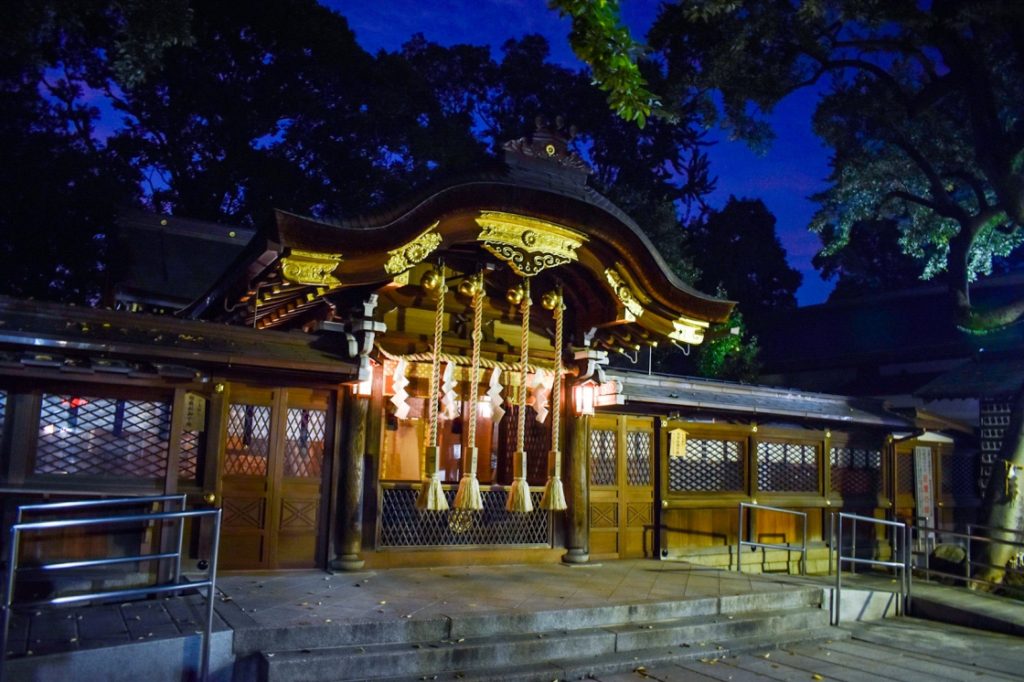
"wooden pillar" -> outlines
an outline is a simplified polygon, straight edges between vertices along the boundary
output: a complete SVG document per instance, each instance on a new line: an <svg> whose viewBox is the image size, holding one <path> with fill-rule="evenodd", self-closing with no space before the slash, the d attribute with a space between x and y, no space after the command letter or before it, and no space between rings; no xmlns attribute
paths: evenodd
<svg viewBox="0 0 1024 682"><path fill-rule="evenodd" d="M581 564L589 562L589 416L578 416L570 422L570 458L569 467L570 489L567 502L569 507L567 515L568 530L567 543L567 551L562 558L563 563Z"/></svg>
<svg viewBox="0 0 1024 682"><path fill-rule="evenodd" d="M342 485L341 504L339 509L341 538L338 558L332 562L332 568L349 571L362 569L365 561L361 558L363 529L363 492L365 468L366 433L369 398L354 396L348 402L344 456L342 462L341 481Z"/></svg>

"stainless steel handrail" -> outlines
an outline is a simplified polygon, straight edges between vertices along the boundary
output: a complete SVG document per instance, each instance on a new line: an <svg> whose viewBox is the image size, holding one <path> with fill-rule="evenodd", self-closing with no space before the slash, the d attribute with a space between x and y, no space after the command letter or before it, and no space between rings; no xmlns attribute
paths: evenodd
<svg viewBox="0 0 1024 682"><path fill-rule="evenodd" d="M1008 529L987 527L976 524L966 524L967 533L923 526L915 529L920 532L933 533L944 538L950 537L966 539L965 548L964 574L962 575L932 569L930 563L930 552L927 544L923 553L925 579L930 581L932 572L938 575L968 582L985 584L1015 591L1024 591L1024 588L998 583L988 580L974 577L972 573L975 566L981 566L989 568L1004 568L983 562L973 561L972 548L974 542L1005 545L1017 548L1024 548L1024 532ZM979 528L1018 535L1022 538L1021 542L997 539L971 533L971 529Z"/></svg>
<svg viewBox="0 0 1024 682"><path fill-rule="evenodd" d="M989 526L975 523L967 523L966 526L967 533L970 534L972 529L978 529L990 532L1007 533L1024 539L1024 530L1006 528L1002 527ZM984 536L975 536L979 538Z"/></svg>
<svg viewBox="0 0 1024 682"><path fill-rule="evenodd" d="M11 526L3 605L2 628L0 632L0 682L5 678L6 650L13 606L26 607L53 606L115 598L119 599L177 592L187 589L206 589L206 621L201 651L200 680L209 680L210 652L214 613L214 605L222 510L216 509L184 511L185 495L173 495L28 505L18 508L17 516L18 522ZM145 554L127 557L109 557L76 561L67 561L28 567L19 567L21 534L27 532L42 532L58 529L157 521L175 521L179 527L176 551ZM44 571L57 571L90 566L112 565L135 562L160 561L170 560L176 563L172 582L144 587L85 593L31 602L13 603L16 574L21 570ZM180 577L184 519L214 517L214 528L206 579L182 584ZM24 511L48 511L107 506L150 504L177 500L182 506L182 511L164 512L30 522L21 522Z"/></svg>
<svg viewBox="0 0 1024 682"><path fill-rule="evenodd" d="M167 502L177 502L179 511L185 511L187 503L187 494L182 494L108 498L87 500L75 500L60 502L21 505L17 508L15 523L22 523L24 512L50 512L103 507L126 506L133 506L143 504L151 505L160 502L164 502L164 511L167 511ZM184 523L179 523L177 544L179 549L178 555L173 566L173 578L176 582L180 580L181 572L180 550L183 545L184 537Z"/></svg>
<svg viewBox="0 0 1024 682"><path fill-rule="evenodd" d="M906 613L910 605L911 583L910 558L910 526L902 522L885 520L844 512L838 512L838 539L835 534L835 513L830 524L830 545L836 552L836 585L834 593L834 615L833 624L838 626L841 618L842 566L844 561L849 563L891 568L899 571L901 575L900 588L902 613ZM894 558L898 557L902 548L903 561L885 561L877 559L864 559L856 557L856 522L863 522L894 528L892 550ZM842 549L843 527L844 519L852 520L853 556L845 556Z"/></svg>
<svg viewBox="0 0 1024 682"><path fill-rule="evenodd" d="M807 513L799 511L747 502L740 502L738 511L739 515L737 535L737 571L742 573L742 548L746 546L769 549L779 549L793 552L794 548L790 543L780 544L762 543L744 539L744 510L748 508L787 514L802 517L802 541L800 549L801 554L800 567L800 575L806 575L807 565Z"/></svg>

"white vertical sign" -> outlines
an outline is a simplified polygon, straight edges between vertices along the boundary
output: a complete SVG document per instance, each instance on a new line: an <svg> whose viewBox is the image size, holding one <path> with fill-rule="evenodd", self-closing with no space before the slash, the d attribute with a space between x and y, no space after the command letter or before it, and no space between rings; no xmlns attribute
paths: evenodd
<svg viewBox="0 0 1024 682"><path fill-rule="evenodd" d="M932 449L928 447L916 446L914 451L915 490L916 512L918 519L924 519L918 522L930 527L935 527L934 510L934 484L932 462Z"/></svg>

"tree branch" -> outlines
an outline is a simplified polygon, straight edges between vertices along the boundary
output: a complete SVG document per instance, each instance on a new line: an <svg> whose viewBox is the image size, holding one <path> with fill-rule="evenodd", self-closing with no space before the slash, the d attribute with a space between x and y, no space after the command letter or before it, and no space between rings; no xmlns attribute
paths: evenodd
<svg viewBox="0 0 1024 682"><path fill-rule="evenodd" d="M934 202L925 198L903 190L892 190L883 197L881 203L884 204L893 199L899 199L919 205L941 214L941 208Z"/></svg>
<svg viewBox="0 0 1024 682"><path fill-rule="evenodd" d="M966 170L962 169L949 174L951 177L960 179L967 183L974 193L979 206L979 213L985 211L990 208L984 186L979 178Z"/></svg>
<svg viewBox="0 0 1024 682"><path fill-rule="evenodd" d="M919 168L928 180L934 204L934 210L941 215L955 220L963 224L970 220L970 216L954 201L948 196L941 178L936 170L922 153L902 135L897 135L894 142Z"/></svg>

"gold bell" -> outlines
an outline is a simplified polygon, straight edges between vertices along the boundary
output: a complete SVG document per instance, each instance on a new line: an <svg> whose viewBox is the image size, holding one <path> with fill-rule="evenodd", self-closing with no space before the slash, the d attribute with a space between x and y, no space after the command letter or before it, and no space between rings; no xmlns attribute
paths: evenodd
<svg viewBox="0 0 1024 682"><path fill-rule="evenodd" d="M518 285L509 289L506 295L507 301L513 305L517 305L521 303L525 295L525 291L521 285Z"/></svg>
<svg viewBox="0 0 1024 682"><path fill-rule="evenodd" d="M461 295L471 298L478 292L478 282L474 279L467 278L460 282L458 290Z"/></svg>
<svg viewBox="0 0 1024 682"><path fill-rule="evenodd" d="M441 286L442 282L442 278L439 272L435 269L430 269L422 277L420 283L423 290L427 292L436 292Z"/></svg>
<svg viewBox="0 0 1024 682"><path fill-rule="evenodd" d="M548 310L553 310L560 304L560 297L557 291L552 290L545 293L542 297L541 302L543 307Z"/></svg>

